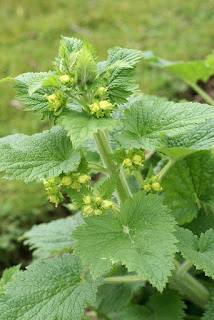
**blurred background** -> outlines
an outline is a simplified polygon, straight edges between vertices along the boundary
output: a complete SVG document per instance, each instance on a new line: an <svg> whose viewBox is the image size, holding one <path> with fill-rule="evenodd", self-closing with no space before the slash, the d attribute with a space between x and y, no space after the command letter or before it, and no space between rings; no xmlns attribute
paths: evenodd
<svg viewBox="0 0 214 320"><path fill-rule="evenodd" d="M71 37L86 38L92 43L99 55L101 61L107 57L107 49L116 45L144 50L151 50L158 55L168 60L189 60L202 58L214 49L214 0L146 0L54 0L50 1L34 0L1 0L0 7L0 78L8 76L16 76L21 73L31 71L35 72L46 71L52 68L51 63L57 53L60 35ZM0 270L13 264L21 262L25 265L30 257L27 250L16 239L34 224L65 216L68 212L62 207L56 210L51 204L47 203L45 193L41 184L32 183L27 185L21 182L7 181L0 176ZM24 106L15 99L15 94L11 85L6 83L0 85L0 137L18 132L29 134L33 134L49 127L49 123L41 121L39 117L29 112L22 112ZM137 79L141 89L145 93L155 95L166 96L171 99L178 99L187 89L184 83L165 73L147 66L140 64L137 69Z"/></svg>

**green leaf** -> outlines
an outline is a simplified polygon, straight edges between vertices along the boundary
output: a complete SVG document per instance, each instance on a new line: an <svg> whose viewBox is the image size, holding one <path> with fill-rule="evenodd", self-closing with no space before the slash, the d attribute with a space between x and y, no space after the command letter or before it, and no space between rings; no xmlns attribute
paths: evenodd
<svg viewBox="0 0 214 320"><path fill-rule="evenodd" d="M67 136L66 131L59 127L53 127L52 129L41 133L30 136L26 136L21 139L19 137L9 144L0 144L0 171L6 171L7 175L6 178L11 179L19 179L27 182L41 178L49 178L60 175L63 172L67 173L68 172L76 169L80 160L80 154L78 150L73 149L72 144Z"/></svg>
<svg viewBox="0 0 214 320"><path fill-rule="evenodd" d="M83 44L83 41L75 38L62 37L62 39L60 42L59 53L56 59L54 64L57 66L58 70L62 73L68 74L70 73L74 63L74 60L76 63L76 59L78 55L79 54L76 54L81 48Z"/></svg>
<svg viewBox="0 0 214 320"><path fill-rule="evenodd" d="M196 218L192 222L185 225L184 226L184 227L189 229L195 234L199 236L201 235L199 234L206 232L206 231L214 226L214 212L213 208L206 208L206 210L202 209L199 212Z"/></svg>
<svg viewBox="0 0 214 320"><path fill-rule="evenodd" d="M81 187L80 191L74 190L75 189L64 188L64 190L67 194L71 201L76 203L78 206L82 207L83 205L83 200L82 200L84 196L92 196L93 194L93 188L87 185L82 187Z"/></svg>
<svg viewBox="0 0 214 320"><path fill-rule="evenodd" d="M77 172L82 173L88 173L89 171L88 161L87 160L83 152L82 151L80 152L81 156L81 160L79 165L77 169Z"/></svg>
<svg viewBox="0 0 214 320"><path fill-rule="evenodd" d="M202 318L202 320L213 320L214 310L214 298L213 296L211 300L206 306L206 310Z"/></svg>
<svg viewBox="0 0 214 320"><path fill-rule="evenodd" d="M100 128L100 130L104 130L106 129L111 130L115 128L118 124L118 123L115 119L111 118L100 118L96 119L88 116L85 112L68 111L64 111L57 119L57 123L66 129L71 140L75 146L79 144L81 144L91 138L95 132L96 133Z"/></svg>
<svg viewBox="0 0 214 320"><path fill-rule="evenodd" d="M204 234L203 232L199 238L190 231L190 230L179 227L177 227L176 237L180 241L177 245L182 255L186 260L190 260L195 265L196 269L204 271L206 276L211 276L214 280L214 262L213 258L214 254L214 230L212 229L207 230Z"/></svg>
<svg viewBox="0 0 214 320"><path fill-rule="evenodd" d="M1 279L0 280L0 295L4 292L6 284L13 280L14 279L14 275L16 275L19 271L21 266L20 264L9 268L4 271Z"/></svg>
<svg viewBox="0 0 214 320"><path fill-rule="evenodd" d="M138 62L142 57L142 52L139 50L138 50L123 48L117 46L110 49L108 51L108 56L107 65L109 66L114 64L120 61L126 62L132 66L133 66L138 63Z"/></svg>
<svg viewBox="0 0 214 320"><path fill-rule="evenodd" d="M162 291L173 268L173 263L172 261L176 248L174 244L176 241L173 233L175 222L169 213L169 209L162 204L162 198L156 195L150 195L146 196L144 192L140 192L133 197L129 199L122 204L120 213L117 218L109 214L98 217L92 216L85 218L85 224L75 230L73 236L77 241L74 246L74 253L82 258L84 263L90 265L91 275L95 278L102 274L110 269L111 263L119 261L127 267L130 272L135 271L138 275L142 276L142 280L147 280L161 291Z"/></svg>
<svg viewBox="0 0 214 320"><path fill-rule="evenodd" d="M95 301L97 288L101 283L100 281L93 281L88 273L83 280L82 275L84 270L79 259L70 254L65 254L52 259L40 260L28 267L26 271L17 274L16 278L6 286L6 291L0 298L0 308L1 320L50 320L54 319L61 320L80 320L88 303L92 303Z"/></svg>
<svg viewBox="0 0 214 320"><path fill-rule="evenodd" d="M49 72L31 73L29 75L29 81L25 83L28 87L28 92L31 97L33 93L39 89L41 89L44 85L47 86L59 87L56 81L56 76L54 72L50 71ZM18 76L17 79L21 79L22 74L21 76ZM55 82L53 82L53 80L54 78L55 80ZM52 81L50 81L51 79L52 79Z"/></svg>
<svg viewBox="0 0 214 320"><path fill-rule="evenodd" d="M119 176L119 172L117 172L110 177L106 179L105 180L100 186L99 184L98 190L100 194L101 198L106 199L111 199L112 197L112 195L115 190L116 189Z"/></svg>
<svg viewBox="0 0 214 320"><path fill-rule="evenodd" d="M77 58L77 61L75 67L75 72L77 79L78 84L82 87L83 87L88 84L90 84L94 81L97 74L97 67L93 56L89 50L87 46L88 45L83 45L83 46Z"/></svg>
<svg viewBox="0 0 214 320"><path fill-rule="evenodd" d="M83 219L79 213L74 216L69 217L62 219L55 220L48 223L38 224L40 225L34 225L32 229L28 231L23 235L23 239L25 239L24 244L29 245L31 250L34 250L33 255L36 258L44 258L50 256L55 252L59 252L65 249L69 249L73 248L74 240L72 237L72 233L75 228L83 223Z"/></svg>
<svg viewBox="0 0 214 320"><path fill-rule="evenodd" d="M183 103L177 103L159 100L152 101L146 100L142 100L140 101L135 101L130 108L125 110L125 121L124 119L125 130L122 134L117 136L117 138L123 147L127 148L134 147L138 148L141 147L150 150L163 147L166 145L165 136L172 137L180 135L197 126L197 124L201 123L210 118L214 118L214 107L204 104L187 102Z"/></svg>
<svg viewBox="0 0 214 320"><path fill-rule="evenodd" d="M185 315L184 309L186 305L181 300L179 296L175 291L170 290L166 290L161 294L156 292L151 295L148 302L146 306L135 306L124 309L121 313L117 314L116 317L110 318L113 320L173 320L180 320L184 319Z"/></svg>
<svg viewBox="0 0 214 320"><path fill-rule="evenodd" d="M176 160L194 152L197 150L208 150L214 148L214 122L212 119L200 124L196 127L188 131L183 134L173 137L165 137L164 140L165 147L158 148L160 151L164 153L172 159Z"/></svg>
<svg viewBox="0 0 214 320"><path fill-rule="evenodd" d="M177 161L169 170L163 178L161 184L164 190L165 198L165 202L172 209L172 213L176 218L179 224L182 224L190 222L196 217L199 210L203 205L208 206L214 206L214 184L213 180L214 170L214 158L210 151L199 151L182 159Z"/></svg>
<svg viewBox="0 0 214 320"><path fill-rule="evenodd" d="M199 60L186 62L182 61L176 61L174 62L165 60L158 57L153 53L151 52L143 52L143 55L144 61L150 62L151 64L160 68L162 68L170 72L184 80L184 81L192 83L197 83L200 79L204 82L206 82L210 77L210 76L214 74L214 68L211 62L212 62L211 59Z"/></svg>

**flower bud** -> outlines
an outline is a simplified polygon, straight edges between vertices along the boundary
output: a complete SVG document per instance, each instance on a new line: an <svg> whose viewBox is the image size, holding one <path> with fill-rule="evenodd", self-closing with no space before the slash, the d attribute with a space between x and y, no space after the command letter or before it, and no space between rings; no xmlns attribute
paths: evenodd
<svg viewBox="0 0 214 320"><path fill-rule="evenodd" d="M95 209L94 211L94 215L98 216L102 215L102 210L100 209Z"/></svg>
<svg viewBox="0 0 214 320"><path fill-rule="evenodd" d="M100 197L96 197L95 200L96 204L98 204L98 205L102 203L102 198Z"/></svg>
<svg viewBox="0 0 214 320"><path fill-rule="evenodd" d="M89 107L92 113L95 113L100 110L100 108L98 104L96 103L92 103L94 104L89 105Z"/></svg>
<svg viewBox="0 0 214 320"><path fill-rule="evenodd" d="M132 160L135 165L142 166L142 157L139 155L134 155L132 159Z"/></svg>
<svg viewBox="0 0 214 320"><path fill-rule="evenodd" d="M92 206L90 205L86 205L85 207L84 205L83 211L83 215L87 215L92 213L94 210Z"/></svg>
<svg viewBox="0 0 214 320"><path fill-rule="evenodd" d="M71 176L64 176L61 181L61 185L64 186L70 186L72 184L72 180L73 181Z"/></svg>
<svg viewBox="0 0 214 320"><path fill-rule="evenodd" d="M106 87L100 87L99 89L98 87L97 93L101 95L107 92L108 88Z"/></svg>
<svg viewBox="0 0 214 320"><path fill-rule="evenodd" d="M130 158L126 158L126 160L125 158L122 164L123 167L128 168L126 167L131 167L133 164L131 159Z"/></svg>
<svg viewBox="0 0 214 320"><path fill-rule="evenodd" d="M159 182L155 182L151 184L153 185L151 186L154 191L157 192L161 191L162 189Z"/></svg>
<svg viewBox="0 0 214 320"><path fill-rule="evenodd" d="M108 209L112 207L113 203L112 201L107 200L103 200L101 206L102 208L107 210Z"/></svg>
<svg viewBox="0 0 214 320"><path fill-rule="evenodd" d="M71 79L69 75L62 75L62 77L61 75L59 79L62 84L68 84L69 83Z"/></svg>
<svg viewBox="0 0 214 320"><path fill-rule="evenodd" d="M152 189L150 185L151 184L146 184L144 185L144 189L146 192L150 192Z"/></svg>
<svg viewBox="0 0 214 320"><path fill-rule="evenodd" d="M84 204L90 204L91 202L91 197L89 196L84 196L83 199L82 199Z"/></svg>
<svg viewBox="0 0 214 320"><path fill-rule="evenodd" d="M101 101L100 102L100 108L103 110L110 110L114 107L113 106L109 101L105 100Z"/></svg>
<svg viewBox="0 0 214 320"><path fill-rule="evenodd" d="M91 177L86 174L82 175L81 174L78 178L78 182L82 184L84 184L88 182L91 178Z"/></svg>

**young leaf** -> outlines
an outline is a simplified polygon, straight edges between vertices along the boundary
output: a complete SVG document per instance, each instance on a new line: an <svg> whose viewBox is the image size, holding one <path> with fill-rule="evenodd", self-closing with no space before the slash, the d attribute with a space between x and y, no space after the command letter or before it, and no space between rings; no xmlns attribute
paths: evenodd
<svg viewBox="0 0 214 320"><path fill-rule="evenodd" d="M163 178L161 184L164 190L165 198L165 202L172 209L172 213L176 218L179 224L182 224L190 222L196 217L198 212L203 205L213 207L214 203L213 199L214 193L214 185L213 181L214 169L214 159L210 151L200 151L188 156L183 159L176 162L169 170Z"/></svg>
<svg viewBox="0 0 214 320"><path fill-rule="evenodd" d="M85 112L67 111L65 111L58 117L57 122L60 125L65 128L68 132L68 134L71 140L75 146L81 143L81 144L92 137L94 133L96 133L98 129L103 130L107 129L111 130L115 128L118 124L118 123L115 119L111 118L99 118L97 119L89 117Z"/></svg>
<svg viewBox="0 0 214 320"><path fill-rule="evenodd" d="M95 301L97 288L101 283L101 281L93 281L88 273L83 280L82 276L83 268L80 259L70 254L65 254L55 258L37 261L27 268L27 270L18 274L14 281L10 282L6 287L5 293L0 297L0 308L1 320L39 320L50 320L54 319L61 320L80 320L88 303L92 303Z"/></svg>
<svg viewBox="0 0 214 320"><path fill-rule="evenodd" d="M56 252L62 251L67 248L72 248L74 243L74 239L72 237L72 233L75 228L83 223L83 219L79 213L74 216L69 217L62 219L55 220L48 223L38 224L40 225L34 225L32 229L28 231L23 235L23 239L25 239L24 244L29 245L31 250L34 250L33 255L36 258L44 258L49 256Z"/></svg>
<svg viewBox="0 0 214 320"><path fill-rule="evenodd" d="M3 293L5 288L6 284L13 280L15 273L16 275L19 271L21 266L20 264L15 266L8 268L10 269L6 269L3 273L2 278L0 280L0 296Z"/></svg>
<svg viewBox="0 0 214 320"><path fill-rule="evenodd" d="M117 314L110 319L114 320L173 320L180 320L184 319L185 315L184 309L185 305L176 292L171 290L166 290L161 294L156 292L152 294L147 305L145 306L135 306L124 309L121 313Z"/></svg>
<svg viewBox="0 0 214 320"><path fill-rule="evenodd" d="M74 253L82 258L84 263L90 266L91 273L94 278L98 277L111 267L111 262L121 261L127 267L129 271L136 271L138 275L142 276L142 280L147 280L161 292L165 286L170 272L173 268L173 264L172 260L176 250L175 243L176 241L173 233L175 222L169 213L169 209L162 204L162 198L156 195L150 195L146 196L144 192L140 192L125 202L121 205L121 211L118 218L111 215L105 215L100 217L90 216L85 219L85 224L77 228L73 233L73 237L78 240L74 246Z"/></svg>
<svg viewBox="0 0 214 320"><path fill-rule="evenodd" d="M139 50L135 50L131 49L123 48L117 46L113 48L108 50L108 56L107 65L109 66L114 64L118 61L123 61L128 63L132 66L133 66L138 63L138 62L142 57L142 52Z"/></svg>
<svg viewBox="0 0 214 320"><path fill-rule="evenodd" d="M189 260L194 263L196 269L204 271L206 276L211 276L214 280L214 263L213 259L214 251L214 230L212 229L207 230L206 232L201 234L199 238L190 231L190 230L179 227L177 227L176 236L179 241L177 245L183 257L187 260Z"/></svg>
<svg viewBox="0 0 214 320"><path fill-rule="evenodd" d="M142 100L140 101L136 101L130 108L125 110L125 121L124 119L125 131L116 137L124 148L136 147L137 148L141 147L149 150L153 150L157 148L163 147L165 143L164 138L166 135L169 137L177 136L184 133L193 128L198 124L203 122L207 119L214 118L214 107L204 104L187 102L183 103L177 103L165 101L154 101Z"/></svg>
<svg viewBox="0 0 214 320"><path fill-rule="evenodd" d="M54 176L58 176L63 172L71 171L76 169L80 160L80 152L72 148L72 144L67 136L66 131L59 127L53 127L52 129L41 133L30 136L24 136L21 140L18 135L18 144L15 138L10 144L0 144L0 171L6 171L7 175L6 178L11 179L19 179L27 182L38 179L43 177L48 179Z"/></svg>
<svg viewBox="0 0 214 320"><path fill-rule="evenodd" d="M98 190L100 194L101 198L106 199L111 199L112 197L112 195L115 190L117 186L118 176L119 178L119 172L117 172L114 174L109 178L105 179L105 180L98 188Z"/></svg>

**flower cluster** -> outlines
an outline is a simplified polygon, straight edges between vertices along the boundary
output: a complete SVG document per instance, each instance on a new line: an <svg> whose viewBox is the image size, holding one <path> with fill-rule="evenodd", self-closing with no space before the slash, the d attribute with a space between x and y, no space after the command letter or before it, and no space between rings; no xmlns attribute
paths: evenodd
<svg viewBox="0 0 214 320"><path fill-rule="evenodd" d="M133 170L138 169L138 167L142 167L143 165L143 161L145 158L145 154L143 150L134 148L128 151L127 156L123 161L122 164L123 167L126 168Z"/></svg>
<svg viewBox="0 0 214 320"><path fill-rule="evenodd" d="M98 100L92 104L89 105L90 113L91 115L95 115L98 118L105 117L103 116L108 116L110 115L112 110L114 106L115 105L111 103L107 100L103 100L99 101Z"/></svg>
<svg viewBox="0 0 214 320"><path fill-rule="evenodd" d="M55 204L56 206L64 200L64 198L61 192L61 187L64 187L74 189L80 192L80 188L85 184L92 178L86 174L71 173L69 174L58 177L53 177L48 180L44 179L45 178L41 179L43 181L47 195L48 195L48 199L50 202Z"/></svg>
<svg viewBox="0 0 214 320"><path fill-rule="evenodd" d="M65 107L67 99L60 91L54 91L56 92L50 95L45 95L45 96L49 102L48 109L49 111L53 112L54 115L57 116L62 112L64 107Z"/></svg>
<svg viewBox="0 0 214 320"><path fill-rule="evenodd" d="M149 193L155 193L163 190L160 184L158 175L155 175L150 178L146 178L144 186L144 190L148 192Z"/></svg>
<svg viewBox="0 0 214 320"><path fill-rule="evenodd" d="M100 197L99 196L95 197L92 197L88 195L86 196L84 196L82 200L83 200L84 207L83 208L83 215L87 215L91 214L94 215L99 216L106 212L107 212L108 209L112 208L113 204L113 202L109 200L104 200Z"/></svg>

